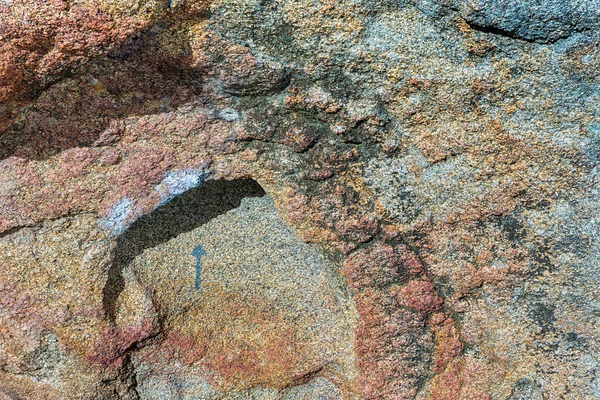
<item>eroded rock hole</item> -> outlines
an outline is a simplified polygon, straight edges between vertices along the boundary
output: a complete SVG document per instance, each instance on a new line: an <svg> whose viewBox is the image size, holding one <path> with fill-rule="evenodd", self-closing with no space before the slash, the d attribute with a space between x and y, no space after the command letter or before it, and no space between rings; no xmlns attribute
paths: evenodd
<svg viewBox="0 0 600 400"><path fill-rule="evenodd" d="M118 238L112 264L109 270L107 282L103 291L103 306L105 314L110 321L115 321L117 309L117 301L124 287L123 269L145 250L162 244L185 232L191 231L206 223L219 215L240 206L241 200L247 197L261 197L266 194L257 182L251 179L245 180L215 180L209 181L180 195L152 212L139 218Z"/></svg>
<svg viewBox="0 0 600 400"><path fill-rule="evenodd" d="M277 211L270 197L252 180L210 181L183 194L132 224L118 239L104 295L106 317L114 324L115 331L125 335L159 319L161 339L132 347L131 358L140 397L146 399L205 398L210 393L225 393L232 390L248 391L247 398L256 398L252 388L263 387L279 397L291 390L305 391L310 399L323 389L333 393L331 398L341 398L355 375L354 337L356 312L350 295L339 274L339 267L326 258L314 247L303 242ZM195 278L198 255L202 261L202 282L199 286Z"/></svg>

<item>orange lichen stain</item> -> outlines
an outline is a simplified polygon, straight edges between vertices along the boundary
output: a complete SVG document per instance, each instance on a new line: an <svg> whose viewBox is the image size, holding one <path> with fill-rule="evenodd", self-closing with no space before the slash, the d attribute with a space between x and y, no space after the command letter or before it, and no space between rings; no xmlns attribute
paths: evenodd
<svg viewBox="0 0 600 400"><path fill-rule="evenodd" d="M413 87L419 90L427 89L431 88L433 84L431 80L425 79L420 79L412 77L408 79L408 84Z"/></svg>
<svg viewBox="0 0 600 400"><path fill-rule="evenodd" d="M253 162L258 160L258 158L259 154L257 150L252 149L248 149L243 151L240 155L243 161L249 162Z"/></svg>
<svg viewBox="0 0 600 400"><path fill-rule="evenodd" d="M471 86L475 94L482 94L488 92L489 92L493 89L493 85L480 78L476 78L472 83Z"/></svg>
<svg viewBox="0 0 600 400"><path fill-rule="evenodd" d="M238 390L259 385L281 389L293 383L310 372L322 367L320 353L313 347L319 344L304 345L302 334L285 311L276 308L265 300L256 296L222 292L221 289L210 288L202 294L206 300L188 311L177 316L170 324L170 332L161 346L161 351L149 353L146 361L153 362L176 361L188 366L194 365L207 372L205 376L212 385L227 390Z"/></svg>
<svg viewBox="0 0 600 400"><path fill-rule="evenodd" d="M461 354L463 349L463 345L460 339L459 331L452 318L447 317L443 313L439 313L432 316L430 322L431 328L435 333L435 350L434 373L440 373L444 371L450 362L451 362Z"/></svg>
<svg viewBox="0 0 600 400"><path fill-rule="evenodd" d="M466 43L467 51L472 54L479 56L483 56L487 53L492 51L496 49L496 45L486 40L478 39L473 40L468 40Z"/></svg>
<svg viewBox="0 0 600 400"><path fill-rule="evenodd" d="M461 375L464 364L464 360L461 358L450 363L443 373L436 376L433 381L432 400L457 400L461 399L461 388L463 379Z"/></svg>
<svg viewBox="0 0 600 400"><path fill-rule="evenodd" d="M498 382L505 375L505 371L501 367L463 356L460 356L449 363L443 372L435 376L432 382L432 400L461 400L465 399L482 400L490 400L492 397L490 393L490 387L494 382Z"/></svg>
<svg viewBox="0 0 600 400"><path fill-rule="evenodd" d="M203 359L206 355L207 348L205 343L199 343L196 337L182 334L178 332L169 331L163 349L169 359L176 359L180 361L185 365L191 365L198 360Z"/></svg>
<svg viewBox="0 0 600 400"><path fill-rule="evenodd" d="M364 398L371 399L375 398L386 386L389 377L393 375L393 369L388 366L383 365L382 361L388 356L389 348L388 344L385 339L385 324L389 317L387 312L383 306L385 295L374 290L370 290L357 295L355 300L360 318L360 325L356 332L356 351L358 355L358 365L359 371L363 371L360 378L360 384L362 393Z"/></svg>
<svg viewBox="0 0 600 400"><path fill-rule="evenodd" d="M471 28L471 27L464 19L460 18L457 22L458 22L458 27L461 32L466 33L471 33L475 31Z"/></svg>
<svg viewBox="0 0 600 400"><path fill-rule="evenodd" d="M295 109L299 108L302 109L305 102L308 96L307 92L297 87L291 87L286 91L290 94L284 99L284 104L287 108L291 109Z"/></svg>
<svg viewBox="0 0 600 400"><path fill-rule="evenodd" d="M102 367L115 368L119 368L122 362L122 358L126 352L132 345L145 339L152 335L156 327L153 320L145 320L140 323L130 326L114 326L108 327L101 331L94 342L91 352L85 355L86 360L92 364Z"/></svg>

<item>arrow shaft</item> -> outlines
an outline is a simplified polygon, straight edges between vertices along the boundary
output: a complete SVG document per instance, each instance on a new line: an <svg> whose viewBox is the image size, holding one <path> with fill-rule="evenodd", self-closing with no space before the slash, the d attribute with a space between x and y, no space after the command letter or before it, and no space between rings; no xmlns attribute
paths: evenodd
<svg viewBox="0 0 600 400"><path fill-rule="evenodd" d="M196 274L195 287L197 291L200 288L201 278L201 260L202 256L206 254L206 253L203 248L199 245L194 248L194 249L192 253L196 258L197 259L196 268Z"/></svg>
<svg viewBox="0 0 600 400"><path fill-rule="evenodd" d="M195 287L197 291L200 287L201 279L201 256L198 256L197 259L196 270L196 274Z"/></svg>

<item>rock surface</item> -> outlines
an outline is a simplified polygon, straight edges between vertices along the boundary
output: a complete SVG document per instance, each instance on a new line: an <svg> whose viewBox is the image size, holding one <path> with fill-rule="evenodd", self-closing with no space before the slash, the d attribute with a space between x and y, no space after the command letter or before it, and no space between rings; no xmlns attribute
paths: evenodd
<svg viewBox="0 0 600 400"><path fill-rule="evenodd" d="M600 4L593 0L435 0L389 1L269 0L70 1L0 0L0 399L600 399L600 280Z"/></svg>

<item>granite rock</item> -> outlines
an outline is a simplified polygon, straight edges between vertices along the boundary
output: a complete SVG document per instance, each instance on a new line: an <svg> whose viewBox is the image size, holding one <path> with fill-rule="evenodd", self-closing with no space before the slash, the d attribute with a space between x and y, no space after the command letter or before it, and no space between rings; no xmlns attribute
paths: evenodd
<svg viewBox="0 0 600 400"><path fill-rule="evenodd" d="M600 6L594 0L487 0L343 1L315 0L60 1L0 0L0 266L0 398L30 399L600 399L599 323L600 213Z"/></svg>

